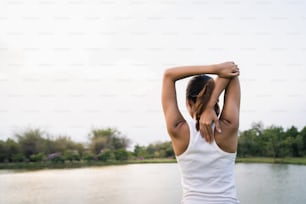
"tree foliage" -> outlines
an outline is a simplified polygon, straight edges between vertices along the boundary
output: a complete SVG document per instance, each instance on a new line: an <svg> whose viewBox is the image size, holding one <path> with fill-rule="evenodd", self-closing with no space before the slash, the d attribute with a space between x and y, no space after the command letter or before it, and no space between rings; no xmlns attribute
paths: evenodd
<svg viewBox="0 0 306 204"><path fill-rule="evenodd" d="M114 128L108 128L104 129L95 129L91 131L88 145L73 141L70 137L61 135L53 139L46 133L39 129L29 129L23 132L15 134L16 140L9 138L6 141L0 140L0 162L65 162L94 161L109 162L117 160L122 161L133 159L175 158L171 141L150 143L148 146L135 145L132 152L126 150L130 143L130 139L121 134L121 132ZM265 128L261 122L253 123L250 129L239 132L238 148L237 157L272 157L276 158L283 157L301 157L306 156L306 126L299 131L294 125L286 130L282 127L273 125Z"/></svg>
<svg viewBox="0 0 306 204"><path fill-rule="evenodd" d="M121 134L121 132L116 129L112 128L108 128L104 129L96 129L92 130L90 140L91 140L90 147L90 148L94 154L98 154L102 152L102 151L106 149L113 150L121 149L125 149L129 146L130 142L130 140Z"/></svg>
<svg viewBox="0 0 306 204"><path fill-rule="evenodd" d="M157 142L155 143L149 144L147 147L143 146L136 145L134 148L134 154L136 158L141 159L160 158L174 158L175 156L173 151L172 144L171 142Z"/></svg>
<svg viewBox="0 0 306 204"><path fill-rule="evenodd" d="M265 128L264 129L262 123L254 123L250 129L240 132L239 137L238 152L238 156L243 157L253 156L260 157L272 157L276 158L285 157L299 157L306 156L306 126L299 132L297 128L293 126L285 130L282 127L273 125Z"/></svg>

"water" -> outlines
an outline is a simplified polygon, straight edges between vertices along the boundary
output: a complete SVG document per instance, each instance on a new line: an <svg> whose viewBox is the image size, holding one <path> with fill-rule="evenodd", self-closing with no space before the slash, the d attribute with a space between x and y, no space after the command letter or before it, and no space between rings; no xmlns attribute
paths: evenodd
<svg viewBox="0 0 306 204"><path fill-rule="evenodd" d="M181 194L180 177L177 164L139 164L116 166L95 167L75 169L27 171L0 170L0 204L6 204L81 204L174 204L180 202ZM236 165L236 179L238 195L242 204L302 204L306 203L306 189L304 186L306 182L306 166L271 164L239 164Z"/></svg>

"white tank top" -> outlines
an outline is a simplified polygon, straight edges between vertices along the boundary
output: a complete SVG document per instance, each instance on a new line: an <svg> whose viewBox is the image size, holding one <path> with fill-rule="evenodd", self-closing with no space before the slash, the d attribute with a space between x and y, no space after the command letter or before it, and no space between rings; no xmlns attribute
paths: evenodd
<svg viewBox="0 0 306 204"><path fill-rule="evenodd" d="M190 140L187 149L181 154L176 157L182 178L181 179L183 190L182 204L236 204L240 203L237 197L235 183L234 172L236 153L229 153L224 151L216 144L214 139L211 144L207 143L205 139L201 137L200 132L196 130L195 121L193 120L187 122L190 130Z"/></svg>

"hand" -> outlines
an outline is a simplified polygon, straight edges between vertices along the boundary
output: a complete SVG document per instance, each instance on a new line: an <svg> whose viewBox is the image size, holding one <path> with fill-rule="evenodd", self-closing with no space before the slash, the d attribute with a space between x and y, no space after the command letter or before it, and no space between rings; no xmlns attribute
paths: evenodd
<svg viewBox="0 0 306 204"><path fill-rule="evenodd" d="M240 72L238 66L232 61L227 62L221 63L216 65L217 73L219 77L227 78L236 77L234 76L239 76Z"/></svg>
<svg viewBox="0 0 306 204"><path fill-rule="evenodd" d="M212 126L212 122L214 122L216 127L217 131L221 133L221 130L218 118L214 109L209 107L207 107L201 115L200 117L199 124L200 134L201 132L202 137L204 137L207 142L211 143L213 140L214 136Z"/></svg>

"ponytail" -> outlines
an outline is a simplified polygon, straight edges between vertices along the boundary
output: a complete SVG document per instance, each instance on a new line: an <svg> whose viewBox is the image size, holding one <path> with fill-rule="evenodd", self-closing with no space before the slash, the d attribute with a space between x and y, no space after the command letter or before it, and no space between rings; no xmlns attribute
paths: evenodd
<svg viewBox="0 0 306 204"><path fill-rule="evenodd" d="M211 97L213 91L215 87L215 83L213 79L207 75L203 74L204 75L198 75L193 77L189 82L187 86L186 92L186 96L188 100L192 101L194 103L196 120L196 128L198 132L199 130L199 126L200 126L199 122L201 114L202 114L206 107ZM220 112L220 108L217 102L214 107L214 109L217 115L218 116Z"/></svg>
<svg viewBox="0 0 306 204"><path fill-rule="evenodd" d="M197 96L195 104L196 123L196 128L198 132L199 130L199 122L201 114L202 114L206 107L209 101L212 94L213 90L215 86L214 80L212 79L211 79L207 81L207 82Z"/></svg>

